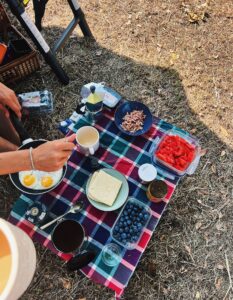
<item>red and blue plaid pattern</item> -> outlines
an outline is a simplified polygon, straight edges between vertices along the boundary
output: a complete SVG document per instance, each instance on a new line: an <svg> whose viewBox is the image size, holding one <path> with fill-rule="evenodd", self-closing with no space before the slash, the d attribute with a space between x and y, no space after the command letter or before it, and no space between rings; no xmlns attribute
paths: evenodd
<svg viewBox="0 0 233 300"><path fill-rule="evenodd" d="M21 195L15 204L9 218L10 222L18 226L22 229L33 239L51 250L65 260L67 260L72 256L58 252L53 246L50 235L53 226L48 227L45 231L41 231L38 227L25 220L25 213L29 205L36 201L40 201L49 209L49 218L52 219L66 212L70 206L81 199L84 201L84 207L82 211L76 214L70 214L69 217L78 220L84 227L89 240L89 246L94 249L98 254L95 260L81 270L89 278L114 290L117 296L120 297L128 283L159 221L164 210L170 199L179 180L179 177L165 177L169 174L160 170L158 174L158 178L165 180L168 185L169 189L166 199L162 202L157 204L149 202L146 196L146 187L140 183L138 176L138 167L144 163L151 162L149 151L153 141L157 136L161 137L166 131L174 127L158 118L154 118L154 123L150 131L143 135L138 137L133 137L127 136L120 132L115 125L114 120L114 111L105 110L102 118L94 125L100 131L100 146L95 155L102 167L113 168L119 171L125 175L128 181L129 187L129 195L150 206L153 213L147 226L144 230L141 238L134 250L121 249L122 258L118 265L114 267L110 267L104 264L101 258L101 252L104 245L112 242L110 232L119 212L120 211L108 212L102 212L91 205L86 198L85 193L85 185L91 173L91 168L89 159L79 153L77 146L70 157L66 175L61 184L52 191L41 196L35 196ZM74 132L79 128L85 125L90 125L82 116L72 129Z"/></svg>

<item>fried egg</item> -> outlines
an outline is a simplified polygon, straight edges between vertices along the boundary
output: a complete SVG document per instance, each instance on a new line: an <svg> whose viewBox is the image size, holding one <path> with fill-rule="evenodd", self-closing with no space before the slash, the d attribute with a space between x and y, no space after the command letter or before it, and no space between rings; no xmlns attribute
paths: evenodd
<svg viewBox="0 0 233 300"><path fill-rule="evenodd" d="M19 172L19 179L21 183L24 187L33 189L36 188L36 187L38 183L37 174L36 176L36 171L23 171Z"/></svg>
<svg viewBox="0 0 233 300"><path fill-rule="evenodd" d="M42 187L47 188L51 187L52 185L53 187L53 183L54 181L52 176L48 174L47 174L43 176L42 175L40 183Z"/></svg>
<svg viewBox="0 0 233 300"><path fill-rule="evenodd" d="M34 190L49 189L56 185L60 180L62 176L63 170L64 169L60 169L60 170L52 172L47 172L35 170L27 171L23 171L19 172L19 179L21 183L24 187L29 188Z"/></svg>
<svg viewBox="0 0 233 300"><path fill-rule="evenodd" d="M63 170L61 168L60 170L53 172L43 172L40 177L40 189L47 189L52 187L56 185L60 180L61 179Z"/></svg>

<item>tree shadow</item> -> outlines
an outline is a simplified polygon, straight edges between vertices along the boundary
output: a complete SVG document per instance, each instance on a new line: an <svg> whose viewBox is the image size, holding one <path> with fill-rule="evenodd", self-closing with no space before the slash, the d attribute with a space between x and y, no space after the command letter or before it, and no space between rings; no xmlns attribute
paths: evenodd
<svg viewBox="0 0 233 300"><path fill-rule="evenodd" d="M97 43L88 41L73 34L64 50L57 56L70 77L70 83L67 87L60 84L48 66L42 63L42 69L15 87L17 92L22 92L47 89L53 92L55 100L54 114L25 120L25 125L32 137L53 139L60 136L56 127L58 122L68 117L75 108L80 99L80 91L83 84L90 82L104 82L123 95L126 99L143 101L149 107L153 114L195 135L200 141L202 147L208 149L207 153L201 160L200 166L192 177L186 177L179 186L167 211L149 245L137 269L126 290L125 299L137 299L139 284L143 289L140 293L140 299L147 299L148 292L154 293L163 289L168 290L169 284L182 283L186 279L179 274L179 261L189 260L184 254L185 250L183 242L188 243L195 248L194 241L198 241L204 246L203 235L195 226L199 220L206 227L209 219L216 218L215 212L219 210L219 197L224 197L225 201L230 195L229 185L231 181L231 173L229 167L232 160L232 150L227 146L208 128L202 123L197 115L190 109L183 85L182 80L176 70L138 63L127 57L121 56L103 47ZM9 204L13 202L16 193L10 183L1 179L5 187L1 197L3 205L0 209L7 215L10 209ZM47 27L44 32L50 44L62 33L63 29L56 27ZM207 227L206 232L214 239L218 239L220 243L226 243L227 235L224 231L221 236L212 227ZM86 284L81 284L78 289L72 291L69 298L86 295ZM40 264L48 264L49 273L58 278L53 262L49 262L42 258ZM96 289L95 294L96 299L109 299L109 292ZM195 281L194 277L199 271L190 264L187 268L190 279ZM30 299L34 297L34 290L29 290L22 299ZM198 256L197 261L202 263L207 254L201 245L203 255ZM41 296L46 300L51 290L47 288ZM36 274L41 289L46 284L44 280L39 281L40 274ZM161 299L174 299L178 294L165 297L161 295ZM225 210L224 219L230 217L230 210ZM60 296L65 293L60 286ZM156 269L151 268L152 264L156 264ZM215 245L211 251L217 251ZM219 297L223 296L219 290ZM167 249L168 242L171 248ZM228 243L227 250L231 247ZM147 277L143 278L146 273Z"/></svg>

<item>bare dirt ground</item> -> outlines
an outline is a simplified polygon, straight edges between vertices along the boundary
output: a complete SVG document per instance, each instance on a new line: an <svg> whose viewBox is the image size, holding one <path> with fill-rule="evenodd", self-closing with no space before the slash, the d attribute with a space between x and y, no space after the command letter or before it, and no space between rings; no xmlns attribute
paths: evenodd
<svg viewBox="0 0 233 300"><path fill-rule="evenodd" d="M80 99L80 89L83 84L92 81L104 81L129 99L137 99L147 104L154 114L189 131L198 137L203 147L207 151L194 175L183 179L148 246L124 294L124 299L133 300L215 299L233 300L231 281L233 274L233 183L233 117L233 71L232 57L233 49L233 2L229 0L210 1L152 0L124 1L92 0L80 3L96 39L96 43L87 42L75 31L66 47L58 56L71 78L69 86L61 86L47 66L14 88L17 92L47 89L52 91L56 99L54 113L41 119L26 119L25 123L32 136L53 139L60 136L55 125L70 114ZM52 299L63 300L104 300L113 299L113 292L93 283L78 273L71 275L66 272L62 262L52 254L38 246L38 266L36 274L30 287L21 299L26 300ZM65 2L61 0L50 0L44 21L46 38L52 43L72 17ZM7 217L11 205L19 194L12 186L7 177L2 177L0 189L1 200L0 204L1 214Z"/></svg>

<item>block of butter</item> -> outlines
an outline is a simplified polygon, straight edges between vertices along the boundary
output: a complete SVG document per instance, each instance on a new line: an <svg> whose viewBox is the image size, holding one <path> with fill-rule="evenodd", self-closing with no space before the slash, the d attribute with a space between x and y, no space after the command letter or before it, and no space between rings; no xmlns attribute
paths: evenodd
<svg viewBox="0 0 233 300"><path fill-rule="evenodd" d="M122 185L122 181L101 170L99 170L94 173L91 179L88 189L88 195L91 199L109 206L112 206L117 197Z"/></svg>

